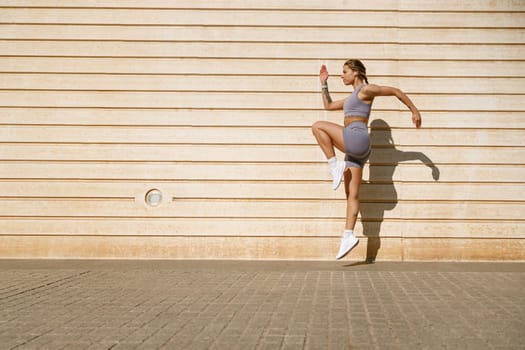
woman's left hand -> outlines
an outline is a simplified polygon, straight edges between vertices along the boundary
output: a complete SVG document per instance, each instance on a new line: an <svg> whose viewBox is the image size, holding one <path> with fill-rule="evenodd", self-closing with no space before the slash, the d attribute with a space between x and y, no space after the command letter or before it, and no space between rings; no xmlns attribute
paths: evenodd
<svg viewBox="0 0 525 350"><path fill-rule="evenodd" d="M417 112L413 112L412 116L412 120L416 127L416 128L420 128L422 123L421 116L419 112L420 111L415 111Z"/></svg>
<svg viewBox="0 0 525 350"><path fill-rule="evenodd" d="M319 75L320 80L321 84L325 85L327 82L329 75L326 65L323 64L321 67Z"/></svg>

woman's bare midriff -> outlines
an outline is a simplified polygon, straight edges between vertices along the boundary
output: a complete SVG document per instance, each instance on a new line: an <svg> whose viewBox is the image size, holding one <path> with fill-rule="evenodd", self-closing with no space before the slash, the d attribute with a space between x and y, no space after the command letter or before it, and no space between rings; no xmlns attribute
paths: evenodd
<svg viewBox="0 0 525 350"><path fill-rule="evenodd" d="M358 121L362 122L366 124L368 123L368 118L357 116L345 116L344 119L344 125L345 127L349 125L353 122Z"/></svg>

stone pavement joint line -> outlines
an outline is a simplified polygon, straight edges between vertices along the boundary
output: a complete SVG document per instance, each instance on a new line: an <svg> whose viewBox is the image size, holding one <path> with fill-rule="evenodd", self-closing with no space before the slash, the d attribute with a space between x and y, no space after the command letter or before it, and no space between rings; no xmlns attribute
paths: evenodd
<svg viewBox="0 0 525 350"><path fill-rule="evenodd" d="M53 280L48 282L47 281L40 285L36 284L35 286L28 289L16 289L12 292L15 294L9 294L4 291L0 297L0 301L1 300L13 297L20 294L28 293L41 288L48 288L58 284L63 281L67 280L84 275L85 274L90 273L88 272L80 272L80 273L69 276L64 277L57 280Z"/></svg>
<svg viewBox="0 0 525 350"><path fill-rule="evenodd" d="M377 263L373 265L317 262L181 261L18 261L0 260L0 349L524 349L525 339L525 264L411 263Z"/></svg>

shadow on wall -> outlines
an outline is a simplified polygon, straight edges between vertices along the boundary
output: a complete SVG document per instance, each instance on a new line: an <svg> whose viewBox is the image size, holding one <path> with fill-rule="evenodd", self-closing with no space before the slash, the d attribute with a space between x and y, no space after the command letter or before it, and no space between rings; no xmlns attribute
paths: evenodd
<svg viewBox="0 0 525 350"><path fill-rule="evenodd" d="M369 171L369 184L379 185L377 186L361 186L360 198L378 198L372 192L380 188L380 200L374 201L370 203L364 203L360 205L361 220L363 227L363 232L367 239L367 252L365 261L357 264L370 263L374 262L381 246L380 231L384 216L385 211L394 209L398 202L398 197L396 189L394 185L393 176L396 167L400 162L407 161L418 160L431 169L433 180L438 181L440 173L439 170L429 158L424 154L420 152L405 152L396 149L389 124L381 119L376 119L370 124L371 130L370 136L373 143L377 145L385 145L386 147L380 148L376 148L372 151L369 162L370 166Z"/></svg>

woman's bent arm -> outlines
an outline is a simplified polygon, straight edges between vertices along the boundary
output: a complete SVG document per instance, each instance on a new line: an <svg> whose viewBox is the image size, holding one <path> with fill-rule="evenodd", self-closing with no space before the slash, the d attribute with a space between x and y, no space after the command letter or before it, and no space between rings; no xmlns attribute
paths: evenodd
<svg viewBox="0 0 525 350"><path fill-rule="evenodd" d="M344 100L339 100L334 102L330 96L328 89L327 81L329 76L326 66L322 65L319 76L322 87L322 96L324 108L326 110L338 110L343 109Z"/></svg>
<svg viewBox="0 0 525 350"><path fill-rule="evenodd" d="M329 94L328 87L325 83L322 87L322 96L324 108L326 110L339 110L343 109L344 102L345 100L344 99L336 101L333 101Z"/></svg>

